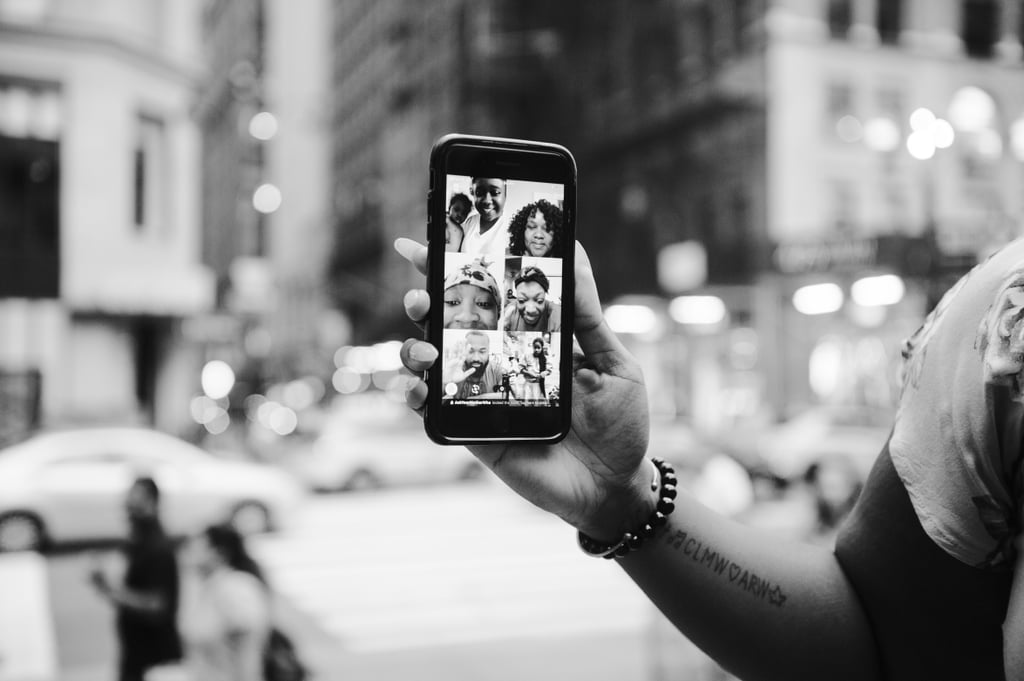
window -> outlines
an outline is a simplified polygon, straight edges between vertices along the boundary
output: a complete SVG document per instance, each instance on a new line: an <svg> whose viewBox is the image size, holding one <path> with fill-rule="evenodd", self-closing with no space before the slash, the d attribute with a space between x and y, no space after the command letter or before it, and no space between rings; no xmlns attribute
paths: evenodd
<svg viewBox="0 0 1024 681"><path fill-rule="evenodd" d="M44 83L19 80L0 82L0 218L0 297L56 298L59 294L60 248L60 171L61 97L59 87Z"/></svg>
<svg viewBox="0 0 1024 681"><path fill-rule="evenodd" d="M908 117L905 106L903 90L894 86L890 86L881 89L877 95L879 112L881 116L895 123L899 132L901 139L904 136L908 122Z"/></svg>
<svg viewBox="0 0 1024 681"><path fill-rule="evenodd" d="M852 183L846 180L835 180L832 184L834 226L837 233L842 234L847 234L853 231L855 224L856 200L855 191Z"/></svg>
<svg viewBox="0 0 1024 681"><path fill-rule="evenodd" d="M827 138L836 138L838 127L845 118L856 116L854 110L852 86L845 82L833 81L828 84L826 91L826 109L823 122L823 131Z"/></svg>
<svg viewBox="0 0 1024 681"><path fill-rule="evenodd" d="M971 57L980 58L989 58L993 56L994 46L998 39L997 33L997 26L998 8L995 0L964 0L962 7L962 15L961 36L966 54Z"/></svg>
<svg viewBox="0 0 1024 681"><path fill-rule="evenodd" d="M140 115L137 122L137 137L133 157L133 172L134 178L133 197L134 201L133 208L134 226L139 231L155 230L160 227L165 207L163 201L166 182L165 163L166 148L165 141L165 128L163 122L155 117Z"/></svg>
<svg viewBox="0 0 1024 681"><path fill-rule="evenodd" d="M1024 0L1018 0L1017 14L1018 20L1017 32L1019 41L1023 49L1024 47Z"/></svg>
<svg viewBox="0 0 1024 681"><path fill-rule="evenodd" d="M827 106L829 117L829 124L831 125L842 116L853 113L853 95L851 86L847 83L843 82L833 82L828 85L827 96Z"/></svg>
<svg viewBox="0 0 1024 681"><path fill-rule="evenodd" d="M833 38L840 39L846 39L852 24L852 0L829 0L827 8L827 20L830 33Z"/></svg>
<svg viewBox="0 0 1024 681"><path fill-rule="evenodd" d="M698 34L701 40L700 51L700 55L704 68L709 69L713 68L716 62L715 35L715 25L713 12L710 6L706 4L701 4L696 10L696 24L698 28Z"/></svg>
<svg viewBox="0 0 1024 681"><path fill-rule="evenodd" d="M884 44L893 45L898 43L902 26L902 16L903 4L902 0L879 0L877 5L876 26L880 41Z"/></svg>
<svg viewBox="0 0 1024 681"><path fill-rule="evenodd" d="M733 48L736 53L743 53L748 47L745 33L747 28L751 21L751 13L750 0L733 0L732 27L732 32Z"/></svg>

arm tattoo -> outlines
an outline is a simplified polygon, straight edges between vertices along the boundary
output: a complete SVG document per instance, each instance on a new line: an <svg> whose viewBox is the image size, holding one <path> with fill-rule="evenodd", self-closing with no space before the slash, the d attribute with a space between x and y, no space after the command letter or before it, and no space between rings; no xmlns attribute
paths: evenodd
<svg viewBox="0 0 1024 681"><path fill-rule="evenodd" d="M780 608L785 604L787 596L778 584L774 584L737 564L705 545L698 539L681 530L677 530L673 533L666 535L665 542L668 546L688 556L694 561L728 580L732 584L759 600L766 601L771 605Z"/></svg>

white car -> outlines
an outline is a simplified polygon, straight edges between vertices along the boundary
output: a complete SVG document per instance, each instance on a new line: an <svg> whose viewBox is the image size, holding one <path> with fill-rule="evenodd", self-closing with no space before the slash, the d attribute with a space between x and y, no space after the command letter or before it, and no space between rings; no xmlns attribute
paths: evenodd
<svg viewBox="0 0 1024 681"><path fill-rule="evenodd" d="M323 430L303 454L297 453L284 464L311 489L318 491L347 491L385 487L459 481L479 478L485 473L484 466L463 446L441 446L431 441L424 432L422 420L403 405L398 405L388 400L365 396L360 400L347 400L344 407L335 410L326 418Z"/></svg>
<svg viewBox="0 0 1024 681"><path fill-rule="evenodd" d="M52 544L125 538L128 530L124 502L130 483L140 475L153 476L161 492L161 518L168 533L176 537L191 534L214 522L232 522L244 533L267 531L284 526L305 493L293 477L268 465L218 458L187 442L161 432L143 428L119 427L60 431L41 434L0 451L0 551L33 550Z"/></svg>
<svg viewBox="0 0 1024 681"><path fill-rule="evenodd" d="M891 410L849 405L824 405L811 408L789 420L760 432L753 439L753 449L762 467L769 473L783 480L794 480L807 474L812 465L830 457L844 458L853 464L864 479L888 438L894 414Z"/></svg>

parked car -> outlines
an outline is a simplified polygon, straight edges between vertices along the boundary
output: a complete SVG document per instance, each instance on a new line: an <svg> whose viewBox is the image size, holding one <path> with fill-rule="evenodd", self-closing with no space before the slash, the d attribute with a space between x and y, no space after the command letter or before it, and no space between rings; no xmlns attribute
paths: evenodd
<svg viewBox="0 0 1024 681"><path fill-rule="evenodd" d="M729 447L737 458L756 474L785 482L803 478L815 464L827 458L840 458L848 460L865 478L885 443L891 429L894 414L891 410L857 405L823 405L813 407L786 421L760 428L737 432L728 439Z"/></svg>
<svg viewBox="0 0 1024 681"><path fill-rule="evenodd" d="M291 455L285 465L312 490L321 492L362 490L393 486L452 482L479 478L486 469L465 447L439 445L431 441L424 432L422 419L402 405L378 396L367 395L355 400L350 399L328 416L321 432L304 452Z"/></svg>
<svg viewBox="0 0 1024 681"><path fill-rule="evenodd" d="M303 495L302 487L289 474L267 465L215 457L200 448L165 433L145 428L120 427L70 430L40 434L0 451L0 550L33 550L44 546L68 542L112 540L125 537L128 529L123 502L132 480L139 475L151 475L160 487L162 520L169 533L176 536L192 533L213 522L232 522L245 533L267 531L284 526Z"/></svg>

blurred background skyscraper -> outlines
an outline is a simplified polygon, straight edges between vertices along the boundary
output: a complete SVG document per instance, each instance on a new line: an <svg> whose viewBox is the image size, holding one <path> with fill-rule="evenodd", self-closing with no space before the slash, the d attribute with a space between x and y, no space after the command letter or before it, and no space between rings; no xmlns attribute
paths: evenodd
<svg viewBox="0 0 1024 681"><path fill-rule="evenodd" d="M672 459L702 501L747 522L804 532L811 469L837 455L864 473L892 426L901 344L959 275L1024 229L1024 0L0 0L0 446L64 425L138 424L199 443L205 452L153 432L133 441L100 432L101 453L81 451L81 437L67 439L69 466L23 466L0 500L0 551L44 545L50 496L70 495L70 516L82 526L116 515L138 457L165 456L153 436L173 451L158 468L173 508L191 509L199 479L174 464L249 457L279 481L297 477L310 493L296 528L257 540L260 555L324 678L520 678L580 674L593 678L729 678L685 643L622 574L582 564L565 526L491 487L453 484L490 478L466 450L433 446L403 402L407 377L397 358L401 340L418 333L402 311L402 294L423 281L391 247L396 236L425 239L428 155L435 138L453 132L553 140L571 148L579 165L578 235L594 262L607 319L643 363L654 413L650 453ZM62 679L110 679L109 631L96 625L98 601L84 587L84 554L71 550L33 560L45 599L35 603L36 624L55 629ZM0 678L23 647L4 631L33 635L22 615L30 605L8 571L0 580ZM229 510L263 522L273 518L249 483L212 476L242 486ZM385 494L347 494L382 486Z"/></svg>
<svg viewBox="0 0 1024 681"><path fill-rule="evenodd" d="M29 1L0 3L0 215L0 410L4 433L33 423L115 419L142 420L174 431L187 425L194 349L182 341L182 324L213 304L212 278L199 261L200 198L195 180L201 152L192 113L196 82L202 68L194 3L137 3L126 0L96 3Z"/></svg>
<svg viewBox="0 0 1024 681"><path fill-rule="evenodd" d="M5 200L0 346L6 414L34 421L131 417L183 432L196 425L186 399L198 392L203 363L222 359L234 372L230 411L276 384L309 378L316 398L329 394L345 348L378 346L414 332L401 311L401 293L418 279L390 249L395 236L423 237L426 160L433 139L450 131L556 140L572 148L580 164L580 237L592 255L611 319L648 366L658 411L715 430L743 418L776 418L817 401L891 404L896 348L945 288L980 256L1021 232L1024 152L1021 1L1017 0L802 0L486 1L320 0L297 6L258 0L166 2L6 0L0 4Z"/></svg>

